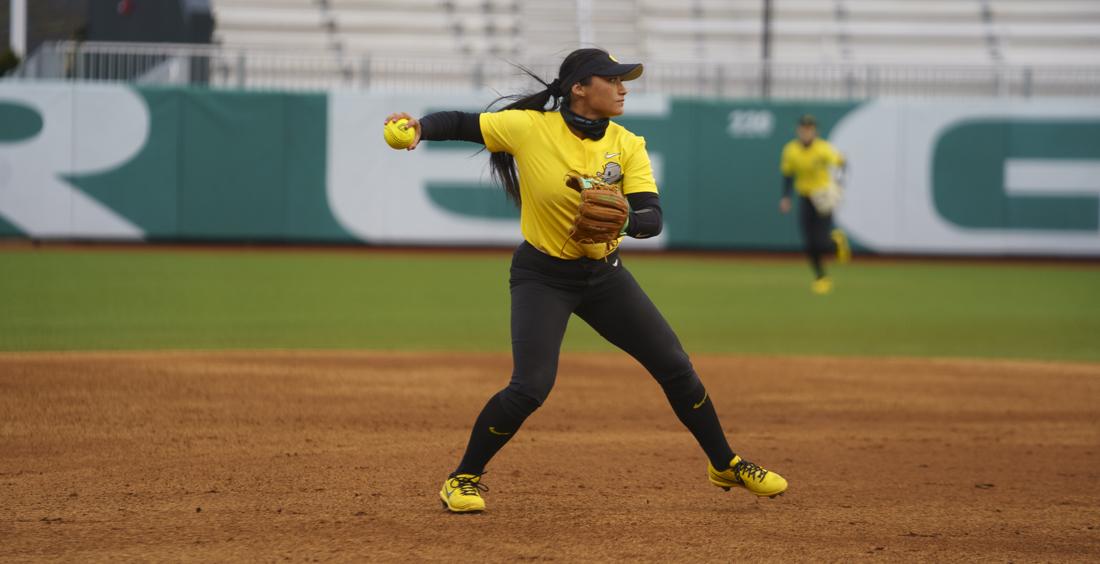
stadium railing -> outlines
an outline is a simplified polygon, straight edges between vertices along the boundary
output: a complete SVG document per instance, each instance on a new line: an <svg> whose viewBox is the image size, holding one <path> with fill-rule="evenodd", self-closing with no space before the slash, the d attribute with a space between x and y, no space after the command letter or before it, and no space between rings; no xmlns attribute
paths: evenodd
<svg viewBox="0 0 1100 564"><path fill-rule="evenodd" d="M392 91L465 91L492 90L508 93L532 88L533 82L508 60L491 57L428 58L335 54L330 51L305 52L274 49L192 45L72 42L45 43L14 72L17 79L103 81L166 85L190 85L220 88L298 90L348 89ZM687 60L647 63L645 76L631 87L633 91L708 98L861 99L883 97L1100 97L1100 65L937 64L887 63L709 63ZM530 64L518 61L548 80L557 72L553 62Z"/></svg>

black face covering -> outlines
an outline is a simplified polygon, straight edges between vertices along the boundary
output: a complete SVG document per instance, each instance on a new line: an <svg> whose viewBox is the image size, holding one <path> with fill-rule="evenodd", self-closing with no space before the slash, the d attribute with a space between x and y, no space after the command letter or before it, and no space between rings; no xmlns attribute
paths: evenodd
<svg viewBox="0 0 1100 564"><path fill-rule="evenodd" d="M571 111L567 104L563 103L560 112L568 125L581 132L588 138L595 140L600 140L604 135L609 123L609 118L604 118L593 120L578 115Z"/></svg>

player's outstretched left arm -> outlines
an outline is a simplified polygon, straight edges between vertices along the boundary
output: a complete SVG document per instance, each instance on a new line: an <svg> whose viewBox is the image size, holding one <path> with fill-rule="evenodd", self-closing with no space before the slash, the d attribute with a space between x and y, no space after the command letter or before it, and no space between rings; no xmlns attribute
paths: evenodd
<svg viewBox="0 0 1100 564"><path fill-rule="evenodd" d="M783 147L780 159L780 170L782 177L782 193L779 205L779 211L783 214L787 214L791 209L791 197L793 192L794 182L794 170L791 156L792 152L791 145L789 144Z"/></svg>

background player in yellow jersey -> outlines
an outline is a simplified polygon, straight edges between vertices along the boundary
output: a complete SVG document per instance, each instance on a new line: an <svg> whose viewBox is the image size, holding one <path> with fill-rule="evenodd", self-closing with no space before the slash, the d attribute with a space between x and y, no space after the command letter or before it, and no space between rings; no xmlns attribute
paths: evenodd
<svg viewBox="0 0 1100 564"><path fill-rule="evenodd" d="M799 194L799 221L806 252L809 257L815 278L811 286L812 291L819 294L828 294L832 289L832 281L826 274L823 263L823 255L834 248L840 262L847 262L851 256L846 236L841 230L834 228L832 214L840 198L840 189L834 176L842 175L846 162L844 156L825 140L818 138L815 118L810 115L803 115L798 122L797 138L784 145L780 167L783 178L783 193L780 203L780 211L785 214L790 212L792 187Z"/></svg>
<svg viewBox="0 0 1100 564"><path fill-rule="evenodd" d="M566 173L575 172L621 188L632 208L620 233L640 239L657 235L662 227L662 210L644 140L608 119L622 114L629 81L642 75L642 64L622 64L600 49L579 49L563 59L558 77L549 84L528 72L546 88L533 94L506 98L512 102L499 111L482 113L438 112L416 119L402 112L389 115L387 123L405 118L418 131L410 150L421 140L464 140L485 145L490 152L491 173L521 210L520 227L524 240L514 253L510 272L511 324L514 367L509 384L489 399L474 424L464 456L439 491L444 506L455 513L484 510L482 475L490 459L516 434L527 417L543 404L555 382L560 347L570 316L575 313L602 336L637 359L660 384L676 415L695 437L707 455L709 482L723 488L742 487L759 496L776 496L788 488L785 479L735 455L728 444L712 402L673 330L630 274L618 253L619 239L607 244L584 244L571 240L570 233L580 200L579 194L564 184Z"/></svg>

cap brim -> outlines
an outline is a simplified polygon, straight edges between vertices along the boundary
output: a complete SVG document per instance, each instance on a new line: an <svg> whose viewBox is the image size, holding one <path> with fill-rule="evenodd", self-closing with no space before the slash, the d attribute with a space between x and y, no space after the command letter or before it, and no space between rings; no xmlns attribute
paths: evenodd
<svg viewBox="0 0 1100 564"><path fill-rule="evenodd" d="M607 77L618 77L625 82L639 78L643 73L643 66L641 63L631 64L623 64L619 63L605 69L601 69L599 75Z"/></svg>

